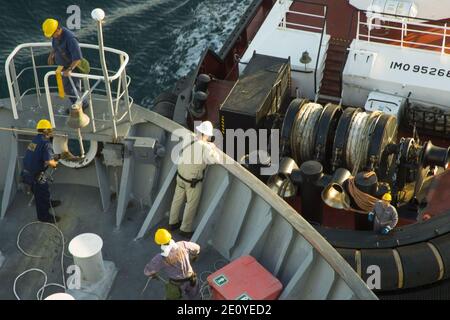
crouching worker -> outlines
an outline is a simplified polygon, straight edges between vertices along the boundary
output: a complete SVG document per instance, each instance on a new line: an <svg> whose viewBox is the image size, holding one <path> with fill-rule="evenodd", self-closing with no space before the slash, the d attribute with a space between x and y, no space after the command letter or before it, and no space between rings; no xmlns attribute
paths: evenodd
<svg viewBox="0 0 450 320"><path fill-rule="evenodd" d="M390 193L387 193L383 195L382 199L375 203L373 211L368 214L369 221L374 221L374 231L383 234L387 234L397 225L398 221L398 215L397 211L394 206L391 205L392 197Z"/></svg>
<svg viewBox="0 0 450 320"><path fill-rule="evenodd" d="M197 243L183 241L175 242L172 238L171 234L165 229L158 229L155 235L155 240L156 244L161 246L161 253L157 254L146 266L144 272L145 276L153 277L161 271L165 272L169 279L165 285L166 295L166 300L174 300L183 298L194 299L198 293L199 289L197 277L191 266L190 259L196 259L200 251L200 247Z"/></svg>

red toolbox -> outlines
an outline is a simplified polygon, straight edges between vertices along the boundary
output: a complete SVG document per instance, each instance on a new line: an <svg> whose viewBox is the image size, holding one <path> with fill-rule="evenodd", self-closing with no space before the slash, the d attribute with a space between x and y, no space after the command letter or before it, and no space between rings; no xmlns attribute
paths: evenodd
<svg viewBox="0 0 450 320"><path fill-rule="evenodd" d="M282 286L281 282L262 266L252 256L242 256L227 265L221 269L216 271L207 278L208 283L212 289L212 298L215 300L275 300L280 294L282 290Z"/></svg>

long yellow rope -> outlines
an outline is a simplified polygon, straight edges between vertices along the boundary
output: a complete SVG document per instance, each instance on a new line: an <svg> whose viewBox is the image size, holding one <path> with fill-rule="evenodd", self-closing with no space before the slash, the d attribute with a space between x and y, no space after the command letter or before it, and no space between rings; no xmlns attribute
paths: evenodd
<svg viewBox="0 0 450 320"><path fill-rule="evenodd" d="M58 66L56 70L56 77L58 92L59 97L62 99L64 99L65 95L65 91L62 78L62 74L61 74L64 67L62 66Z"/></svg>

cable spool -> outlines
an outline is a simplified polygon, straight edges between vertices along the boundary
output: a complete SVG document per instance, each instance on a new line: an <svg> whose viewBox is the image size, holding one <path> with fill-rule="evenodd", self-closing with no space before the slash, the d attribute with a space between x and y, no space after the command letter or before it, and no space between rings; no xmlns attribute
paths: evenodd
<svg viewBox="0 0 450 320"><path fill-rule="evenodd" d="M345 154L346 154L346 162L347 168L355 174L368 163L368 151L373 132L382 113L378 111L375 112L369 113L363 112L358 114L353 122L349 132L348 141Z"/></svg>
<svg viewBox="0 0 450 320"><path fill-rule="evenodd" d="M344 153L347 142L348 131L349 132L351 124L358 113L362 112L362 109L358 108L346 108L341 116L336 129L333 143L332 158L332 171L345 166L345 157Z"/></svg>
<svg viewBox="0 0 450 320"><path fill-rule="evenodd" d="M330 160L332 156L333 146L334 137L339 120L342 115L343 111L341 107L337 105L329 103L324 108L317 126L317 133L315 139L315 159L323 164L325 172L331 172L331 162Z"/></svg>
<svg viewBox="0 0 450 320"><path fill-rule="evenodd" d="M345 167L353 172L357 164L357 160L361 151L360 147L363 139L364 139L363 134L370 114L363 112L359 112L354 118L349 129L347 137L347 142L344 153L345 157Z"/></svg>
<svg viewBox="0 0 450 320"><path fill-rule="evenodd" d="M297 115L294 123L294 127L291 133L291 145L292 155L298 165L314 158L314 146L317 129L317 125L323 110L323 108L320 104L314 103L308 103L303 105Z"/></svg>
<svg viewBox="0 0 450 320"><path fill-rule="evenodd" d="M382 112L377 111L370 113L366 126L366 127L363 133L363 137L364 137L361 150L356 168L354 174L355 174L361 169L363 169L368 166L369 160L369 147L373 139L374 133L379 121L382 116Z"/></svg>
<svg viewBox="0 0 450 320"><path fill-rule="evenodd" d="M395 142L397 136L397 132L398 126L396 117L386 114L382 114L379 118L372 134L368 150L368 169L375 170L378 176L383 176L382 172L378 172L378 168L380 167L380 162L382 159L382 155L386 147L391 143ZM386 163L382 164L384 168L390 168L393 160L393 155L382 160Z"/></svg>
<svg viewBox="0 0 450 320"><path fill-rule="evenodd" d="M284 118L281 130L281 151L282 155L286 155L290 153L290 138L296 118L296 116L302 106L309 102L306 100L297 98L292 101L289 105Z"/></svg>

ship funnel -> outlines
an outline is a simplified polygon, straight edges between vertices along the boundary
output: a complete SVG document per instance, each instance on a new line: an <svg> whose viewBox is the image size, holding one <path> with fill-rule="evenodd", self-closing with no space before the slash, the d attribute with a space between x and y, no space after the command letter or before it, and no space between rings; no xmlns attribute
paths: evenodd
<svg viewBox="0 0 450 320"><path fill-rule="evenodd" d="M86 127L90 122L90 118L84 113L80 102L76 102L78 103L73 104L70 110L70 115L68 120L66 124L71 128L76 129L80 129Z"/></svg>

